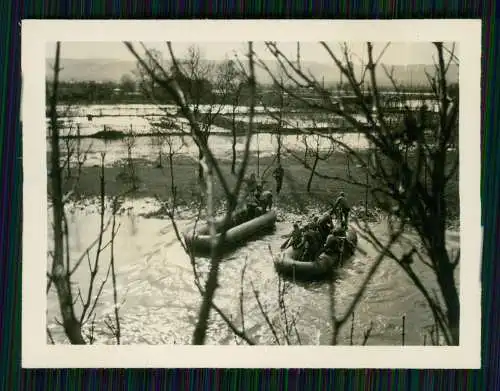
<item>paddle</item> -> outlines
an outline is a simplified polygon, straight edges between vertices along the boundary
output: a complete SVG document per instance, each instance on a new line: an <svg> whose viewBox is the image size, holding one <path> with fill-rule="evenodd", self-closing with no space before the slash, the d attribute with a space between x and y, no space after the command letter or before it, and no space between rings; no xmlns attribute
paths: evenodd
<svg viewBox="0 0 500 391"><path fill-rule="evenodd" d="M360 252L362 255L367 256L368 254L368 252L360 247L359 248L359 244L356 248L356 251Z"/></svg>
<svg viewBox="0 0 500 391"><path fill-rule="evenodd" d="M288 245L290 241L291 237L289 237L280 247L281 250L284 250Z"/></svg>

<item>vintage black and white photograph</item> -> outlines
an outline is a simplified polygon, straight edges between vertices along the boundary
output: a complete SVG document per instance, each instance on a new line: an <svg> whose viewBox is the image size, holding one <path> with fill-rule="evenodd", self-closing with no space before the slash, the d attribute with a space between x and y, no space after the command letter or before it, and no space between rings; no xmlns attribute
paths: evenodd
<svg viewBox="0 0 500 391"><path fill-rule="evenodd" d="M234 40L229 34L207 41L173 40L166 34L159 39L86 40L48 40L44 44L44 128L23 132L43 134L46 183L45 188L46 244L44 284L45 340L46 345L202 345L451 347L460 345L464 337L462 304L463 262L479 263L479 259L463 259L463 163L462 148L479 148L461 141L461 111L469 108L459 100L468 97L461 83L464 48L460 40L401 40L398 35L370 41L366 34L360 39L301 40L297 32L288 40ZM479 132L479 125L466 132Z"/></svg>

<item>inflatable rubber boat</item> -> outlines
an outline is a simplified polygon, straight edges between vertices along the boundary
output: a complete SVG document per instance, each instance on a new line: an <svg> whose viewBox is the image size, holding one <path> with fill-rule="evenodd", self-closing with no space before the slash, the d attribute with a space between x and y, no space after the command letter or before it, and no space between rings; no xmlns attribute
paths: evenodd
<svg viewBox="0 0 500 391"><path fill-rule="evenodd" d="M354 230L349 229L346 234L342 253L336 253L331 255L323 252L319 254L315 260L310 262L298 260L303 250L290 247L282 252L278 258L274 262L275 270L282 275L296 280L305 281L313 281L322 280L330 278L337 268L341 267L344 263L350 259L354 253L357 245L357 235Z"/></svg>
<svg viewBox="0 0 500 391"><path fill-rule="evenodd" d="M251 239L265 234L272 231L275 226L277 216L275 211L271 210L255 218L230 228L226 233L224 246L225 250L233 249L239 246L243 245ZM211 248L211 238L208 224L205 223L192 229L186 230L183 235L185 240L186 245L193 253L209 253ZM223 217L216 220L215 227L219 236L223 223Z"/></svg>

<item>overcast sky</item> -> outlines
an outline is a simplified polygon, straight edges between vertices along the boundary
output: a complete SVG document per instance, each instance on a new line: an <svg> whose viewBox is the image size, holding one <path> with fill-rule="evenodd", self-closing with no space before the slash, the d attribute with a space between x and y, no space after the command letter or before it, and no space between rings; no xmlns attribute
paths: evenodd
<svg viewBox="0 0 500 391"><path fill-rule="evenodd" d="M61 57L69 59L103 59L134 60L127 48L120 42L61 42ZM435 47L429 42L407 43L392 42L385 52L382 62L393 65L420 64L432 64L435 53ZM174 53L179 57L184 57L189 46L195 44L200 48L204 58L211 60L221 60L234 57L235 52L242 56L248 47L246 42L219 42L215 43L173 42ZM301 45L301 61L312 61L322 63L332 63L325 49L318 43L304 41ZM367 60L365 43L353 42L348 44L354 55L354 61ZM280 42L279 46L282 51L293 59L296 55L297 42ZM264 60L274 58L265 48L264 43L258 42L253 44L255 52ZM150 48L154 48L164 52L167 58L166 46L165 42L151 42L145 44ZM53 58L55 51L55 43L47 45L47 58ZM374 55L378 55L386 43L374 43ZM331 42L330 46L336 54L340 54L340 42ZM454 52L458 56L458 44ZM139 48L138 42L135 46Z"/></svg>

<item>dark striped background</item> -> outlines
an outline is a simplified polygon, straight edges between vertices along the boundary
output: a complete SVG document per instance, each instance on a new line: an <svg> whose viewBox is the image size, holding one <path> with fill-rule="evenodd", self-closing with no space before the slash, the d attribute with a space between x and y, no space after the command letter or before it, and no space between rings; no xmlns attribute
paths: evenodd
<svg viewBox="0 0 500 391"><path fill-rule="evenodd" d="M500 354L499 346L500 268L498 264L500 252L496 239L500 226L499 206L500 202L500 146L498 109L500 88L497 84L499 34L495 23L497 18L495 1L381 1L377 2L357 1L268 1L238 2L137 1L39 1L5 0L0 3L0 99L2 111L0 117L0 173L1 187L0 210L0 252L1 256L0 305L0 353L0 391L66 389L77 390L168 389L189 390L212 389L245 390L262 390L282 388L291 390L326 389L383 390L500 390L499 372ZM20 369L21 353L21 210L22 198L21 131L19 123L20 81L20 20L24 18L223 18L292 18L483 18L482 102L483 112L482 156L483 160L482 184L483 221L485 234L483 253L483 328L482 371L411 370L300 370L296 369L258 370L26 370Z"/></svg>

